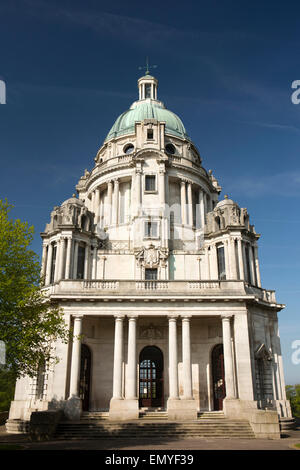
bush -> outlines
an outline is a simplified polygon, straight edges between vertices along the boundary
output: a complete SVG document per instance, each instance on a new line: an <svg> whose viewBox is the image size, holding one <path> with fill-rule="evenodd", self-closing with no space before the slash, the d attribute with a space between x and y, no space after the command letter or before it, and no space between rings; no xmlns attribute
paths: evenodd
<svg viewBox="0 0 300 470"><path fill-rule="evenodd" d="M286 391L287 399L289 399L291 404L292 415L297 418L300 418L300 384L295 384L297 385L287 385L286 387Z"/></svg>

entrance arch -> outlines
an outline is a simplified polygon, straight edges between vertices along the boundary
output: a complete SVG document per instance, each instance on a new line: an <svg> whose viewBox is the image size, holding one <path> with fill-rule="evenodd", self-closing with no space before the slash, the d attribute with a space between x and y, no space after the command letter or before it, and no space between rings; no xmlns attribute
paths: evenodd
<svg viewBox="0 0 300 470"><path fill-rule="evenodd" d="M212 372L213 392L214 410L218 411L223 409L223 401L226 395L225 383L224 362L223 344L217 344L213 349L211 354Z"/></svg>
<svg viewBox="0 0 300 470"><path fill-rule="evenodd" d="M91 364L91 352L89 347L85 344L81 344L81 356L80 379L80 391L79 395L82 401L82 411L89 411L90 391Z"/></svg>
<svg viewBox="0 0 300 470"><path fill-rule="evenodd" d="M139 407L163 407L164 402L163 391L163 353L157 346L146 346L141 352L139 358Z"/></svg>

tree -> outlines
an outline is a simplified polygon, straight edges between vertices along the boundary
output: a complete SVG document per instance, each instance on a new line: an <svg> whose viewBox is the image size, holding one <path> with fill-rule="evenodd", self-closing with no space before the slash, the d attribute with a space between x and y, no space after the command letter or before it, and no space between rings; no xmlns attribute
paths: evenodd
<svg viewBox="0 0 300 470"><path fill-rule="evenodd" d="M69 336L63 317L62 310L52 303L43 291L40 276L40 266L38 257L30 248L34 233L34 228L18 219L9 218L10 212L13 207L7 201L0 200L0 340L4 341L6 348L6 368L17 377L24 375L35 376L40 364L49 364L58 360L52 347L53 341L59 338L64 342L68 342Z"/></svg>
<svg viewBox="0 0 300 470"><path fill-rule="evenodd" d="M286 387L286 391L287 399L290 400L291 405L292 415L295 417L300 418L300 384L295 384L297 385L287 385Z"/></svg>

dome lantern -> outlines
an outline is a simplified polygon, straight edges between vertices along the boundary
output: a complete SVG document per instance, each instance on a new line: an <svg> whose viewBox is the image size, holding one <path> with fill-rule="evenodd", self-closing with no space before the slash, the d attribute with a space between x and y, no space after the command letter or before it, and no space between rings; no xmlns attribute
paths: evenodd
<svg viewBox="0 0 300 470"><path fill-rule="evenodd" d="M142 77L138 80L139 96L139 100L143 100L148 99L157 100L157 90L158 80L154 77L147 74L146 75Z"/></svg>

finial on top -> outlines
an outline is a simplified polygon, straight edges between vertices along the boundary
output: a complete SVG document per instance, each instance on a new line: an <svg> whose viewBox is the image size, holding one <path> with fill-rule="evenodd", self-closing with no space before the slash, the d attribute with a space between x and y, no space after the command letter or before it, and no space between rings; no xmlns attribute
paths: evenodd
<svg viewBox="0 0 300 470"><path fill-rule="evenodd" d="M149 75L150 74L149 69L152 68L157 68L157 65L154 65L150 66L149 63L148 57L146 57L146 66L140 66L138 67L140 71L141 70L146 69L146 71L145 75Z"/></svg>
<svg viewBox="0 0 300 470"><path fill-rule="evenodd" d="M224 199L228 199L228 195L226 193L224 196Z"/></svg>

